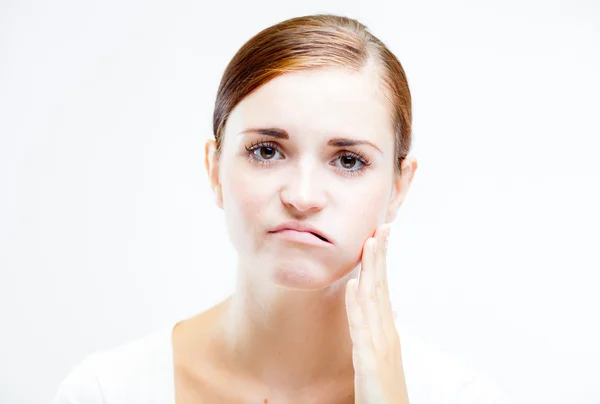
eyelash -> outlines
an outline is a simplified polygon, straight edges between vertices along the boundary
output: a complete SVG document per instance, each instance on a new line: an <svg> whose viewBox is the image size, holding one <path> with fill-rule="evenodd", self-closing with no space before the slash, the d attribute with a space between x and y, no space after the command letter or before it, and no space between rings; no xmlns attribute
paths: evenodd
<svg viewBox="0 0 600 404"><path fill-rule="evenodd" d="M278 152L280 152L277 144L269 141L258 141L245 148L248 153L249 160L256 164L260 164L264 166L269 166L275 164L269 160L263 160L255 156L254 151L259 150L264 147L271 148ZM360 168L352 170L341 169L336 166L335 168L342 172L345 175L353 176L361 174L371 164L367 158L361 152L344 151L335 159L342 157L351 157L357 159L361 164Z"/></svg>

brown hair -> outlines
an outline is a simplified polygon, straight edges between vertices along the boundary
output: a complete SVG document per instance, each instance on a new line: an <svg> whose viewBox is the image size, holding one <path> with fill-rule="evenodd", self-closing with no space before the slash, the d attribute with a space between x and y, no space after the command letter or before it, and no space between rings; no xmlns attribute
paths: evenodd
<svg viewBox="0 0 600 404"><path fill-rule="evenodd" d="M382 94L386 97L392 113L392 123L395 134L395 148L396 170L400 174L401 163L410 151L412 117L411 96L404 70L396 57L380 40L370 33L367 27L356 20L345 17L328 14L319 14L288 19L263 30L250 39L239 49L225 69L217 94L213 119L213 131L217 145L217 154L220 154L224 128L230 113L241 100L262 85L285 73L322 67L340 66L359 72L370 62L375 62L383 85Z"/></svg>

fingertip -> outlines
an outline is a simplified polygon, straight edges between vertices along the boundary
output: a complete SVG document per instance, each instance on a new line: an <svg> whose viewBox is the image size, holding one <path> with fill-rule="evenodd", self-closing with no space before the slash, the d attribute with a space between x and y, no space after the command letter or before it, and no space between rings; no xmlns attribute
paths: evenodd
<svg viewBox="0 0 600 404"><path fill-rule="evenodd" d="M386 238L389 237L391 230L391 225L390 223L386 223L385 227L385 231L384 234Z"/></svg>
<svg viewBox="0 0 600 404"><path fill-rule="evenodd" d="M373 251L374 247L376 244L376 238L372 237L368 237L365 241L363 245L362 257L364 260L365 255Z"/></svg>
<svg viewBox="0 0 600 404"><path fill-rule="evenodd" d="M353 278L349 280L348 279L346 286L346 292L349 293L353 292L355 290L355 286L356 280L357 279Z"/></svg>

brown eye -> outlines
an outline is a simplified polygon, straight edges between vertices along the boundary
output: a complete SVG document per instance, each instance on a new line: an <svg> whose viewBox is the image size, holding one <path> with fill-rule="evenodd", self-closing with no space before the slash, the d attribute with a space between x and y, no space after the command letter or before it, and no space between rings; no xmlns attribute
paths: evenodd
<svg viewBox="0 0 600 404"><path fill-rule="evenodd" d="M365 157L353 152L347 151L337 157L331 164L335 166L338 171L345 175L357 175L363 172L370 165L369 161Z"/></svg>
<svg viewBox="0 0 600 404"><path fill-rule="evenodd" d="M278 154L282 157L277 147L278 146L267 144L258 144L246 149L253 159L263 162L279 159L277 157Z"/></svg>
<svg viewBox="0 0 600 404"><path fill-rule="evenodd" d="M276 150L274 148L266 146L262 146L264 147L260 147L260 157L267 160L272 158L275 154Z"/></svg>
<svg viewBox="0 0 600 404"><path fill-rule="evenodd" d="M356 164L357 160L355 157L348 155L344 156L340 156L340 162L343 167L347 169L353 169Z"/></svg>

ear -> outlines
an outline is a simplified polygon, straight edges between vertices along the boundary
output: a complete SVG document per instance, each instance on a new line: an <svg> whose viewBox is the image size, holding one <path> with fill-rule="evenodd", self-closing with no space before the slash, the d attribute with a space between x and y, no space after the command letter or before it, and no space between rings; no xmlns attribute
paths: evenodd
<svg viewBox="0 0 600 404"><path fill-rule="evenodd" d="M390 223L394 221L397 215L397 211L402 204L409 190L416 171L418 166L416 159L407 157L402 163L401 170L401 175L394 173L394 184L387 211L386 218L386 222Z"/></svg>
<svg viewBox="0 0 600 404"><path fill-rule="evenodd" d="M205 167L207 171L210 186L211 186L215 198L215 202L219 208L223 209L222 187L219 178L219 160L216 152L217 148L217 144L215 140L209 138L205 145Z"/></svg>

